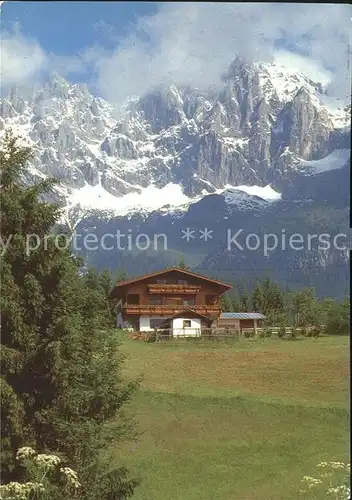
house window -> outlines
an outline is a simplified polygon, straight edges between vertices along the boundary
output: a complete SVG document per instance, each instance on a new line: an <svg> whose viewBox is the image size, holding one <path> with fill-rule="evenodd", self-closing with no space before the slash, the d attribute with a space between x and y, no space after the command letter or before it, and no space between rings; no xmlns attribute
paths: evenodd
<svg viewBox="0 0 352 500"><path fill-rule="evenodd" d="M213 305L215 302L216 296L214 295L206 295L205 299L206 305Z"/></svg>
<svg viewBox="0 0 352 500"><path fill-rule="evenodd" d="M180 279L182 280L177 280L177 284L182 285L188 285L188 281L186 280L184 280Z"/></svg>
<svg viewBox="0 0 352 500"><path fill-rule="evenodd" d="M128 294L126 298L126 300L127 304L136 305L140 304L139 303L139 295L137 294Z"/></svg>
<svg viewBox="0 0 352 500"><path fill-rule="evenodd" d="M167 280L165 279L157 279L156 282L158 284L166 284L167 282Z"/></svg>
<svg viewBox="0 0 352 500"><path fill-rule="evenodd" d="M150 328L152 329L159 328L161 324L166 320L162 318L150 318Z"/></svg>
<svg viewBox="0 0 352 500"><path fill-rule="evenodd" d="M191 320L183 320L183 328L190 328L191 326Z"/></svg>
<svg viewBox="0 0 352 500"><path fill-rule="evenodd" d="M185 299L187 300L183 300L183 305L188 306L194 306L195 304L195 299Z"/></svg>
<svg viewBox="0 0 352 500"><path fill-rule="evenodd" d="M154 305L160 305L162 304L162 300L160 296L153 296L149 298L149 304Z"/></svg>
<svg viewBox="0 0 352 500"><path fill-rule="evenodd" d="M183 299L178 297L171 297L167 298L167 304L170 305L182 305L183 303Z"/></svg>

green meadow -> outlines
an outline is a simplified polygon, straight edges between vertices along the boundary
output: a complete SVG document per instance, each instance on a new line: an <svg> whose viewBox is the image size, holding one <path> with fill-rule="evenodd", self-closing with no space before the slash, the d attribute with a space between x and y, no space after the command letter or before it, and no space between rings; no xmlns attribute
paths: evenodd
<svg viewBox="0 0 352 500"><path fill-rule="evenodd" d="M136 419L140 435L138 440L109 451L112 460L122 461L142 481L133 498L137 500L297 500L301 477L314 474L318 462L326 460L348 460L349 396L349 353L347 337L302 338L293 341L274 339L244 339L228 345L198 341L150 344L129 339L127 333L121 333L121 348L126 356L124 372L127 378L143 377L140 389L127 409Z"/></svg>

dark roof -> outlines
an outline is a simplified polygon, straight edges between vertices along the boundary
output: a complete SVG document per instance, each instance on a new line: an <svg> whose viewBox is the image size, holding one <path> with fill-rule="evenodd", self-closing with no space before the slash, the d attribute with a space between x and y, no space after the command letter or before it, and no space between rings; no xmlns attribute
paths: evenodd
<svg viewBox="0 0 352 500"><path fill-rule="evenodd" d="M201 279L217 284L226 288L227 289L231 289L233 285L228 284L222 281L215 279L184 269L176 267L172 267L156 272L148 274L131 279L119 282L116 283L114 288L110 293L110 297L113 296L113 293L116 288L120 288L126 285L130 284L147 279L153 277L158 276L174 271L180 272L186 275Z"/></svg>
<svg viewBox="0 0 352 500"><path fill-rule="evenodd" d="M264 319L267 317L262 314L256 312L248 313L224 312L226 313L221 313L220 318L221 319L238 319L242 320L247 319Z"/></svg>

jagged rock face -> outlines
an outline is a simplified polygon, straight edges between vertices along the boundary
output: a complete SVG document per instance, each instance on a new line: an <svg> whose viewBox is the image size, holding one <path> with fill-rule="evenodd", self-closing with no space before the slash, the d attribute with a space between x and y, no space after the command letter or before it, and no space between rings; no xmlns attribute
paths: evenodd
<svg viewBox="0 0 352 500"><path fill-rule="evenodd" d="M163 91L158 91L141 98L138 103L137 109L143 113L146 121L149 125L148 130L151 134L159 134L161 131L180 124L185 120L185 115L183 109L183 102L176 88L171 86Z"/></svg>
<svg viewBox="0 0 352 500"><path fill-rule="evenodd" d="M328 227L322 227L321 232L346 231L349 193L347 178L347 154L350 147L350 110L335 110L321 87L301 74L274 64L245 63L236 57L223 79L223 88L204 92L188 87L169 86L128 102L122 115L101 98L93 97L83 85L70 85L55 74L42 88L13 88L0 105L0 136L8 126L26 138L33 148L34 156L25 175L27 182L54 176L62 180L55 195L48 199L66 202L67 211L84 231L91 222L99 234L133 228L149 234L166 233L172 248L185 254L190 250L189 243L180 238L181 230L188 227L198 230L207 227L214 231L214 237L203 260L204 245L199 253L204 262L198 262L201 268L245 268L250 269L277 268L277 278L282 278L283 269L288 269L287 280L296 284L298 270L302 267L300 282L306 284L305 266L319 267L319 273L326 271L326 282L321 287L328 293L338 271L344 283L348 255L314 249L306 253L275 252L265 258L250 251L246 253L228 252L226 240L227 229L242 226L248 233L276 233L278 228L291 227L291 233L316 233L317 220L328 221ZM143 197L143 189L151 185L162 188L171 183L177 184L187 196L194 197L192 203L159 209L115 211L115 217L99 206L91 221L76 199L89 198L93 190L101 198L109 197L110 208L122 197ZM150 269L145 255L125 257L124 252L118 252L111 260L111 253L104 256L97 253L95 261L86 260L101 268L118 265L116 258L132 273L142 273L175 263L166 259L172 252L157 255ZM282 201L276 203L271 196L262 198L257 189L243 191L243 187L269 185L281 192ZM322 159L327 171L319 175L308 176L310 162ZM344 294L336 287L336 297ZM313 268L310 284L314 284ZM107 227L102 222L106 215ZM338 167L329 164L338 161ZM313 209L316 216L309 217Z"/></svg>
<svg viewBox="0 0 352 500"><path fill-rule="evenodd" d="M284 133L287 138L287 142L291 150L303 159L310 160L314 160L326 155L328 151L330 133L333 129L331 121L327 113L324 109L320 111L314 106L308 91L303 87L294 97L285 110L283 123Z"/></svg>
<svg viewBox="0 0 352 500"><path fill-rule="evenodd" d="M210 193L229 184L265 185L270 182L277 188L291 182L300 160L315 160L325 156L336 147L344 147L346 140L344 133L334 130L333 116L322 104L322 88L301 74L297 75L273 64L247 63L237 57L229 68L221 89L207 93L186 87L173 86L155 91L129 103L122 117L116 120L113 107L100 98L93 97L84 85L70 85L55 74L42 88L20 89L15 87L1 103L0 132L9 126L29 140L35 150L35 157L27 174L28 183L39 177L55 176L61 178L60 196L66 197L74 190L87 185L95 186L99 184L109 193L117 197L140 190L151 184L162 187L170 183L179 183L186 195L193 196L206 192Z"/></svg>

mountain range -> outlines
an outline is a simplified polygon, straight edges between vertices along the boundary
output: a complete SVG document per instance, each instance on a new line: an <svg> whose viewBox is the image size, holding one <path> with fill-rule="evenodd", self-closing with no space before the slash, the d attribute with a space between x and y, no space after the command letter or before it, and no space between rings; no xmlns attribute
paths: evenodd
<svg viewBox="0 0 352 500"><path fill-rule="evenodd" d="M343 296L348 290L348 249L318 247L317 242L298 250L278 248L265 253L262 244L266 234L303 234L328 233L331 237L340 233L348 234L349 212L350 106L328 95L322 83L313 81L295 68L279 63L248 62L236 57L222 77L222 84L207 91L174 85L155 89L139 97L133 97L118 109L100 97L93 96L86 85L71 85L55 73L42 85L29 88L12 87L0 102L0 134L9 127L33 147L34 155L26 173L26 183L53 176L61 181L49 198L63 204L62 224L69 224L80 236L92 232L99 237L119 230L133 239L139 234L153 235L164 233L168 248L140 250L135 242L128 248L76 250L86 257L87 264L112 270L122 266L132 274L148 272L177 262L182 253L189 265L204 272L232 280L242 279L252 283L265 273L287 286L315 286L319 295ZM261 242L257 250L229 248L228 240L240 228L243 236L255 233ZM204 230L212 231L205 237Z"/></svg>

